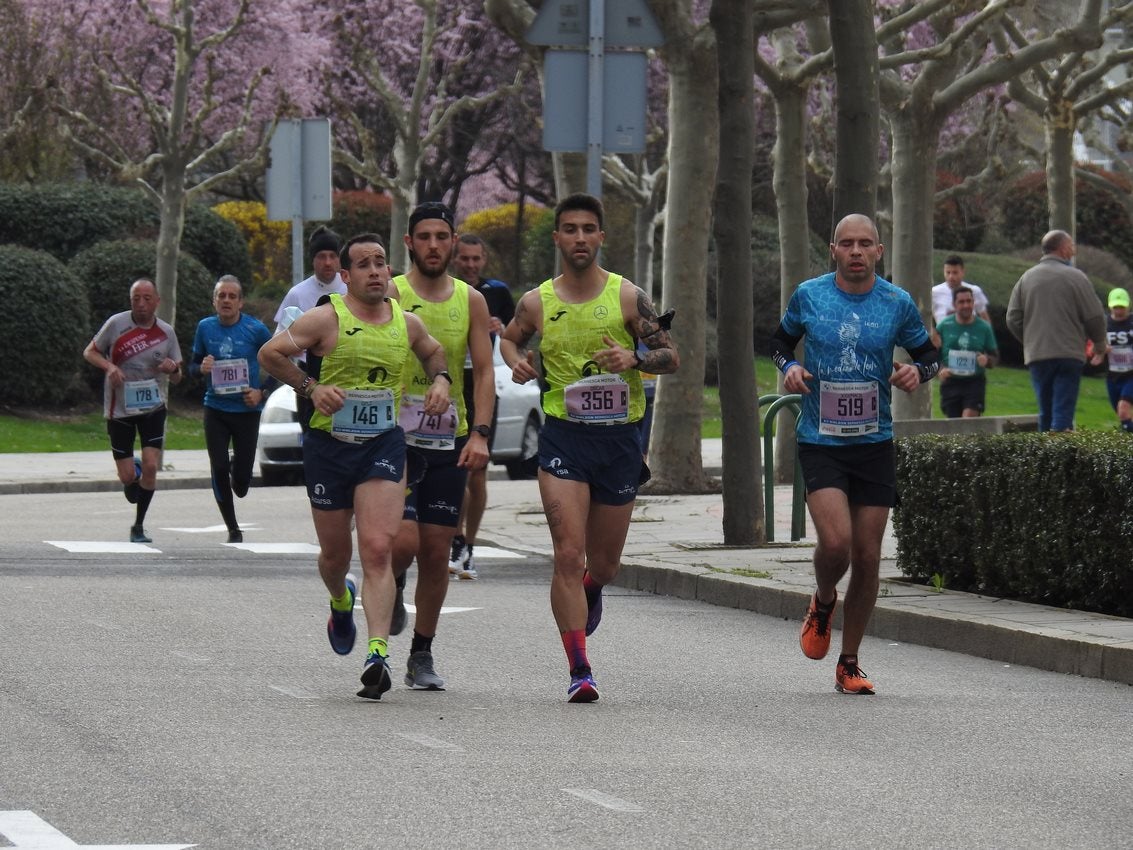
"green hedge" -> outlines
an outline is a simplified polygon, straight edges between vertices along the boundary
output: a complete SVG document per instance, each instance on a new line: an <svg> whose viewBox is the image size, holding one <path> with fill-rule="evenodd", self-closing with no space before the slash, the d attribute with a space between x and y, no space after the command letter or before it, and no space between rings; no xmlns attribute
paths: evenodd
<svg viewBox="0 0 1133 850"><path fill-rule="evenodd" d="M1023 434L955 437L923 436L898 440L897 477L902 504L892 515L898 545L897 564L902 573L919 583L930 583L938 573L946 588L1055 606L1133 617L1133 571L1130 567L1129 545L1133 532L1133 438L1122 432L1080 432L1068 434Z"/></svg>
<svg viewBox="0 0 1133 850"><path fill-rule="evenodd" d="M0 335L5 341L4 367L0 372L0 392L7 405L61 404L71 398L71 389L82 362L81 352L89 340L87 321L88 304L85 290L68 269L50 254L14 245L0 245L0 302L8 306L0 312Z"/></svg>

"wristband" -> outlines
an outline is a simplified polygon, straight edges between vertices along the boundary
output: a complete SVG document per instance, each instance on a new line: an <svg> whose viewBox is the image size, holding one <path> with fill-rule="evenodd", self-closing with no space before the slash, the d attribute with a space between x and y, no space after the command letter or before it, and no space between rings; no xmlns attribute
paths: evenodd
<svg viewBox="0 0 1133 850"><path fill-rule="evenodd" d="M795 360L790 360L782 367L782 372L785 376L789 370L793 366L797 366L801 365Z"/></svg>
<svg viewBox="0 0 1133 850"><path fill-rule="evenodd" d="M432 378L434 382L437 377L443 377L448 382L450 386L453 384L453 380L450 374L446 371L443 370L436 373Z"/></svg>

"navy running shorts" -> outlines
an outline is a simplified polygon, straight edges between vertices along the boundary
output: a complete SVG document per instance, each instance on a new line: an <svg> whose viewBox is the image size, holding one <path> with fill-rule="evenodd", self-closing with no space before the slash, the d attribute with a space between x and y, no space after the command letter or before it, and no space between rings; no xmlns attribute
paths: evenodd
<svg viewBox="0 0 1133 850"><path fill-rule="evenodd" d="M584 482L590 486L591 498L596 503L613 506L623 505L634 501L639 485L649 477L645 472L642 454L640 425L636 422L616 425L597 425L577 423L548 416L540 432L538 457L540 469L557 478Z"/></svg>
<svg viewBox="0 0 1133 850"><path fill-rule="evenodd" d="M351 443L339 440L319 429L311 429L306 433L303 443L303 464L308 494L312 507L319 510L340 510L353 508L354 489L361 483L373 479L400 482L404 476L406 463L406 449L403 429L395 427L363 443Z"/></svg>
<svg viewBox="0 0 1133 850"><path fill-rule="evenodd" d="M422 523L455 528L458 524L466 486L468 470L457 465L462 451L469 438L465 436L456 439L454 449L440 450L411 448L411 481L406 491L403 519Z"/></svg>

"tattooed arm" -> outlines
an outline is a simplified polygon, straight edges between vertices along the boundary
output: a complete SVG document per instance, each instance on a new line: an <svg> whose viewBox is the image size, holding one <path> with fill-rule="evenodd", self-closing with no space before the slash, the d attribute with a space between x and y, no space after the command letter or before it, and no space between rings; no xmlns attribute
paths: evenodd
<svg viewBox="0 0 1133 850"><path fill-rule="evenodd" d="M542 305L538 288L526 292L518 302L514 316L500 336L500 350L503 360L513 370L512 382L522 384L539 377L534 364L534 352L528 351L527 347L534 335L541 330L542 318Z"/></svg>

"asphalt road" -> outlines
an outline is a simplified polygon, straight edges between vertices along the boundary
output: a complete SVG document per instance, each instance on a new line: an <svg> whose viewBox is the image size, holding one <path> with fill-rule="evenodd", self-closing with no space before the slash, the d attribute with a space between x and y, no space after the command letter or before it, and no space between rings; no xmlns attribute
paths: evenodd
<svg viewBox="0 0 1133 850"><path fill-rule="evenodd" d="M482 580L454 584L435 646L438 669L450 682L446 692L413 692L401 686L408 637L393 639L395 687L377 704L354 697L363 652L339 659L325 639L326 599L313 568L310 517L298 488L267 488L238 504L248 549L228 547L209 491L160 491L150 512L151 552L74 552L80 542L124 542L133 511L118 495L94 493L0 497L5 532L0 552L0 832L0 847L195 845L202 848L612 848L1133 846L1129 828L1133 805L1133 688L867 638L861 662L880 690L876 697L849 697L832 691L833 661L808 662L797 649L797 622L617 589L608 592L606 619L589 644L602 699L591 706L565 703L566 665L549 610L547 560L480 556ZM286 551L252 551L268 542Z"/></svg>

